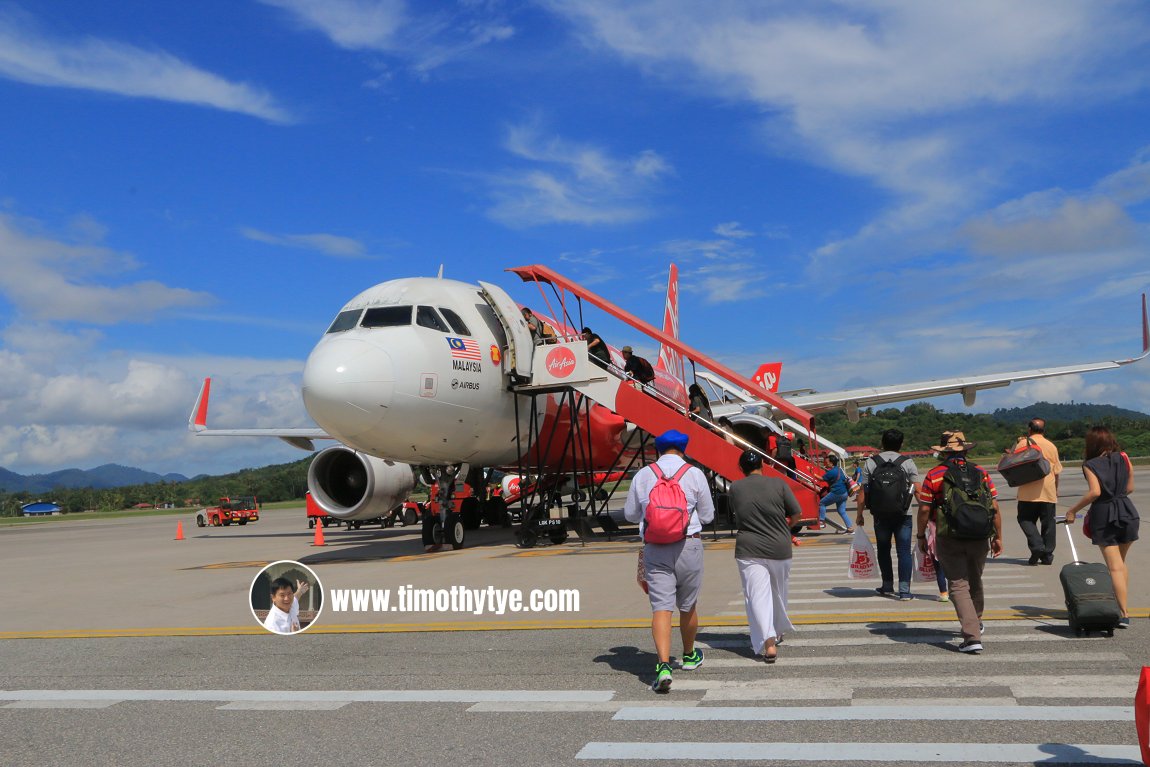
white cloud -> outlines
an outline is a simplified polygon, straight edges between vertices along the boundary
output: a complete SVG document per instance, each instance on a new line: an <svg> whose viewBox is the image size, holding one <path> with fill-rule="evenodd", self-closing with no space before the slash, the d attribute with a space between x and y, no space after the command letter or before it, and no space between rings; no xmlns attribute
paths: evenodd
<svg viewBox="0 0 1150 767"><path fill-rule="evenodd" d="M554 223L594 225L627 223L648 217L653 213L643 200L656 190L656 183L673 172L671 166L653 150L645 150L632 157L614 157L603 148L569 141L556 135L545 135L536 123L511 127L504 147L516 157L531 164L527 168L511 169L487 178L495 203L487 212L490 217L509 226L523 227Z"/></svg>
<svg viewBox="0 0 1150 767"><path fill-rule="evenodd" d="M976 253L995 255L1087 253L1125 248L1135 244L1138 238L1137 228L1123 208L1113 201L1105 198L1082 199L1066 196L1057 191L1034 194L1000 206L993 211L970 220L962 229Z"/></svg>
<svg viewBox="0 0 1150 767"><path fill-rule="evenodd" d="M245 114L278 123L293 122L293 116L265 90L245 83L233 82L199 68L163 51L146 50L116 41L87 38L77 41L54 40L42 33L25 14L0 8L0 76L35 85L89 90L137 98L147 98L189 104Z"/></svg>
<svg viewBox="0 0 1150 767"><path fill-rule="evenodd" d="M48 322L78 322L90 324L111 324L126 321L145 321L166 310L206 305L212 299L208 294L164 285L156 281L144 281L114 286L97 283L96 278L108 279L137 266L133 258L93 242L68 243L39 234L34 223L0 213L0 291L25 317Z"/></svg>
<svg viewBox="0 0 1150 767"><path fill-rule="evenodd" d="M248 239L273 245L317 251L326 255L345 258L361 258L366 255L364 244L355 239L343 236L325 233L299 234L273 234L249 227L245 227L240 230L242 235Z"/></svg>
<svg viewBox="0 0 1150 767"><path fill-rule="evenodd" d="M264 4L288 11L301 24L322 33L338 46L353 50L361 49L383 51L390 50L398 46L397 31L405 21L406 3L401 0L259 0Z"/></svg>
<svg viewBox="0 0 1150 767"><path fill-rule="evenodd" d="M736 239L741 239L755 236L752 233L742 228L739 222L733 221L719 224L714 228L713 232L721 237Z"/></svg>
<svg viewBox="0 0 1150 767"><path fill-rule="evenodd" d="M503 42L514 36L515 29L496 15L491 18L492 5L461 2L449 10L419 14L412 13L404 0L258 0L263 3L287 11L302 27L320 32L337 46L349 50L363 50L390 54L408 60L416 73L425 74L448 63L465 57L473 51L489 44ZM381 80L377 77L368 83L368 87L379 87Z"/></svg>
<svg viewBox="0 0 1150 767"><path fill-rule="evenodd" d="M861 242L949 222L989 195L1004 168L1018 160L1016 149L983 110L1028 103L1077 108L1094 100L1110 99L1145 88L1147 79L1141 67L1124 65L1122 56L1135 55L1148 39L1145 14L1131 14L1131 4L1020 2L1004 4L988 0L958 4L831 1L797 6L724 0L701 4L688 0L649 0L622 4L606 0L550 0L546 6L575 24L589 47L605 48L671 84L713 97L752 103L764 109L772 145L838 171L867 179L889 195L881 212L855 236L832 242L823 255L831 255Z"/></svg>

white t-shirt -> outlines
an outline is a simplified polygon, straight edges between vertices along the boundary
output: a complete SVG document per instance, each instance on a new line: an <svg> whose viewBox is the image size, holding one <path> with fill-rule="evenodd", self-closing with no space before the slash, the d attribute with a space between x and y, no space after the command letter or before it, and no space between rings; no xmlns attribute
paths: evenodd
<svg viewBox="0 0 1150 767"><path fill-rule="evenodd" d="M263 624L264 628L279 634L289 634L301 630L298 618L298 599L294 599L290 612L286 613L273 604Z"/></svg>

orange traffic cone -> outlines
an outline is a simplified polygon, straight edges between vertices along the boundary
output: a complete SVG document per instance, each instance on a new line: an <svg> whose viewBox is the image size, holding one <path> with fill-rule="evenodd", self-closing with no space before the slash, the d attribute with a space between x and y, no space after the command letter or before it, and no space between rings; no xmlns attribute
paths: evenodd
<svg viewBox="0 0 1150 767"><path fill-rule="evenodd" d="M182 521L177 520L177 528L175 540L184 540L184 536L182 526Z"/></svg>
<svg viewBox="0 0 1150 767"><path fill-rule="evenodd" d="M322 521L316 519L314 539L312 546L325 546L325 544Z"/></svg>

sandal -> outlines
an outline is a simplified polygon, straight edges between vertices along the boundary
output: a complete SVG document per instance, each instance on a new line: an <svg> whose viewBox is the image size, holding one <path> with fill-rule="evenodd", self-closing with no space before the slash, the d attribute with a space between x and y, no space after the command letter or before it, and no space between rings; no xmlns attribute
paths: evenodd
<svg viewBox="0 0 1150 767"><path fill-rule="evenodd" d="M764 645L762 656L765 663L772 664L776 662L777 658L777 643L772 640L768 640Z"/></svg>

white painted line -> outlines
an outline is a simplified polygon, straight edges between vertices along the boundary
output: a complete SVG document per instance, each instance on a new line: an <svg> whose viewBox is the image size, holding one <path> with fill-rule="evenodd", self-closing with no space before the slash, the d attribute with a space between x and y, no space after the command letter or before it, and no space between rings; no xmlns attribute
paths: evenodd
<svg viewBox="0 0 1150 767"><path fill-rule="evenodd" d="M851 698L850 706L870 707L889 706L911 707L924 706L953 707L1016 706L1020 705L1015 698L989 697L985 698ZM940 688L945 682L940 676L939 682Z"/></svg>
<svg viewBox="0 0 1150 767"><path fill-rule="evenodd" d="M802 706L780 707L762 706L740 707L715 706L701 707L630 707L620 709L613 718L622 721L947 721L1093 721L1097 722L1134 721L1134 706L1079 706L1071 707L1049 706L963 706L959 707L918 705L912 707L883 705L879 706Z"/></svg>
<svg viewBox="0 0 1150 767"><path fill-rule="evenodd" d="M792 604L853 602L867 601L872 602L897 602L897 600L874 593L864 596L841 597L830 594L820 598L808 598L788 599L788 606ZM1055 596L1049 592L1019 593L1014 592L1006 593L997 593L990 591L985 594L985 602L990 602L997 599L1008 599L1050 597ZM953 603L939 603L932 597L930 601L932 605L947 604ZM919 599L910 601L922 601L926 598L920 595Z"/></svg>
<svg viewBox="0 0 1150 767"><path fill-rule="evenodd" d="M959 642L961 638L956 632L947 634L925 634L902 636L881 635L877 636L843 637L818 637L785 639L784 647L821 647L906 644L951 644ZM1000 634L991 632L986 638L987 645L992 642L996 645L1003 642L1037 642L1070 641L1076 644L1088 641L1105 642L1104 637L1078 638L1048 634ZM749 646L749 640L742 642L735 640L718 640L705 645L699 642L700 646L716 648Z"/></svg>
<svg viewBox="0 0 1150 767"><path fill-rule="evenodd" d="M122 701L118 700L96 701L88 700L60 700L56 701L18 701L6 704L0 707L7 709L105 709Z"/></svg>
<svg viewBox="0 0 1150 767"><path fill-rule="evenodd" d="M16 690L0 692L0 700L17 701L196 701L217 702L373 702L396 703L411 702L474 703L488 701L523 702L577 702L610 701L615 691L585 691L579 690L557 691L487 690L418 690L268 691L236 690Z"/></svg>
<svg viewBox="0 0 1150 767"><path fill-rule="evenodd" d="M737 680L675 679L674 689L713 690L757 690L770 691L795 689L800 690L815 687L835 686L845 689L897 688L918 689L944 687L948 689L962 688L1007 687L1014 689L1044 686L1075 690L1075 697L1079 696L1079 688L1115 689L1134 695L1138 679L1135 675L1056 675L1043 677L998 675L990 677L980 672L976 674L972 666L971 675L936 675L899 677L896 683L886 676L869 676L855 677L845 680L841 675L790 677L786 678L770 677Z"/></svg>
<svg viewBox="0 0 1150 767"><path fill-rule="evenodd" d="M233 711L247 711L251 710L264 711L329 711L341 709L346 706L349 702L328 701L248 701L246 702L233 702L218 706L216 710Z"/></svg>
<svg viewBox="0 0 1150 767"><path fill-rule="evenodd" d="M892 655L883 655L871 657L842 657L835 654L815 657L794 657L786 654L787 642L781 648L777 666L766 666L771 669L784 666L847 666L900 665L935 665L960 663L966 658L979 665L1005 663L1024 664L1065 662L1068 656L1064 653L1009 653L985 652L976 656L964 656L955 650L941 651L936 654ZM746 668L765 664L748 657L735 659L721 658L708 658L701 670L725 668ZM1129 657L1120 652L1101 652L1097 653L1074 653L1075 662L1112 661L1129 662ZM982 681L987 686L998 684L992 677ZM899 687L903 680L890 680L888 686ZM1065 697L1078 697L1077 691L1069 692ZM947 682L941 679L935 683L946 687Z"/></svg>
<svg viewBox="0 0 1150 767"><path fill-rule="evenodd" d="M492 713L576 712L616 712L622 708L636 706L652 707L671 706L680 706L685 707L695 705L700 701L687 701L667 699L651 701L609 701L587 702L541 702L527 703L505 702L481 702L468 707L467 712Z"/></svg>
<svg viewBox="0 0 1150 767"><path fill-rule="evenodd" d="M796 632L802 636L832 632L855 632L873 635L894 635L926 629L943 630L957 630L958 624L956 617L945 621L927 621L904 624L882 621L867 623L844 623L803 625L796 627ZM1034 630L1034 627L1054 625L1064 627L1066 621L1044 622L1037 622L1030 620L1011 620L989 620L985 622L989 632L997 633L1004 630ZM747 634L747 626L719 626L700 628L700 636L712 634Z"/></svg>
<svg viewBox="0 0 1150 767"><path fill-rule="evenodd" d="M633 742L592 742L585 745L575 757L582 760L635 760L796 762L859 761L932 763L939 762L1015 763L1053 765L1143 765L1139 747L1125 745L1019 744L941 743L780 743L698 742L651 743Z"/></svg>

